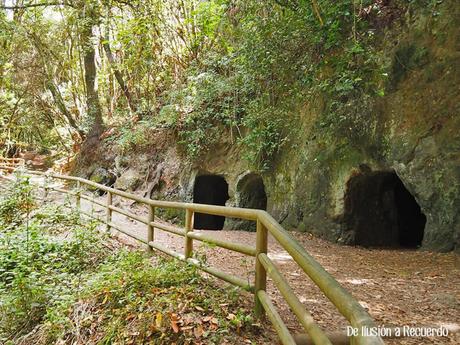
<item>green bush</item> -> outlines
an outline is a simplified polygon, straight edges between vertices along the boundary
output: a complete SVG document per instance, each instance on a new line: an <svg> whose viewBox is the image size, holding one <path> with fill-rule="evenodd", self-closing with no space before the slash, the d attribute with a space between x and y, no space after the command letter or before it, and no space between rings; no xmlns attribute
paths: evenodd
<svg viewBox="0 0 460 345"><path fill-rule="evenodd" d="M227 291L212 285L201 277L196 267L174 260L157 259L154 265L144 253L123 250L110 257L98 268L97 273L85 280L85 285L77 299L64 304L48 312L48 320L43 329L49 343L65 342L72 343L78 339L83 342L96 344L121 343L170 343L185 344L197 341L196 328L201 330L198 339L211 344L220 343L224 337L232 338L232 330L251 329L252 317L244 308L238 307L238 296L233 289ZM213 320L207 324L202 319ZM229 313L234 317L228 318Z"/></svg>
<svg viewBox="0 0 460 345"><path fill-rule="evenodd" d="M61 208L51 207L36 209L32 214L29 210L30 205L34 205L31 185L21 179L13 185L18 187L15 191L10 193L0 204L0 208L5 212L10 210L9 206L15 203L24 214L22 218L18 217L14 223L0 229L0 343L15 339L31 330L44 319L48 309L78 290L79 282L82 274L92 270L103 260L106 254L104 248L105 236L98 232L94 223L82 224L73 212L66 212ZM2 213L3 221L11 220L7 213Z"/></svg>
<svg viewBox="0 0 460 345"><path fill-rule="evenodd" d="M359 9L372 5L372 1L361 2L358 9L355 3L349 0L329 1L321 3L320 20L309 2L277 2L238 2L238 11L232 19L222 19L221 28L232 40L223 40L189 67L183 80L164 98L163 117L171 120L177 130L188 157L194 161L221 143L232 144L237 141L241 144L242 154L256 169L265 170L269 168L283 144L298 134L289 123L297 121L296 111L308 101L318 97L325 100L324 113L318 119L319 128L333 138L343 134L345 126L351 122L368 121L362 112L358 99L383 95L387 67L374 52L375 32L368 21L358 16Z"/></svg>
<svg viewBox="0 0 460 345"><path fill-rule="evenodd" d="M83 221L74 213L62 206L46 205L28 212L7 227L0 228L0 343L8 344L23 343L48 344L81 342L87 344L132 343L173 343L181 344L195 342L197 337L207 343L218 344L225 339L231 343L238 343L236 332L243 330L250 332L258 330L252 326L253 320L250 312L241 306L237 288L222 289L202 277L195 266L173 260L155 259L143 252L128 250L113 251L114 242L110 241L107 234L97 229L97 223ZM22 204L23 195L31 195L30 185L26 184L21 193L10 193L0 205Z"/></svg>
<svg viewBox="0 0 460 345"><path fill-rule="evenodd" d="M5 227L13 225L21 221L24 216L29 214L35 207L35 200L33 196L33 188L28 177L17 174L13 183L7 189L0 203L0 225Z"/></svg>

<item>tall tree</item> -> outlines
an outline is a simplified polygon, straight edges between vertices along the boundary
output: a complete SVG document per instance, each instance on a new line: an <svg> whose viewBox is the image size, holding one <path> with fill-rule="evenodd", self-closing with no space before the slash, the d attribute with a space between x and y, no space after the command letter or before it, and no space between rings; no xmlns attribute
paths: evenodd
<svg viewBox="0 0 460 345"><path fill-rule="evenodd" d="M85 74L86 99L88 116L90 120L90 128L88 132L88 137L93 138L98 137L103 132L104 124L103 125L102 111L96 86L97 72L95 58L95 50L93 40L93 28L97 23L97 15L96 6L98 5L91 1L84 1L80 11L80 19L82 24L82 28L80 36L81 38L80 42L83 53L84 68Z"/></svg>

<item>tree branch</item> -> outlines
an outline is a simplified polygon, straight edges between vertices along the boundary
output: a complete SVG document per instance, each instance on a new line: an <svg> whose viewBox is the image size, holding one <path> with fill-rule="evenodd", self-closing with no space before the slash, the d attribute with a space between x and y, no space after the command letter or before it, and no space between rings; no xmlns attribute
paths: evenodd
<svg viewBox="0 0 460 345"><path fill-rule="evenodd" d="M56 6L67 6L74 7L73 5L66 1L62 2L53 2L37 3L18 5L7 6L5 5L0 5L0 9L10 10L25 9L37 7Z"/></svg>
<svg viewBox="0 0 460 345"><path fill-rule="evenodd" d="M106 37L101 39L103 48L105 52L110 66L113 71L115 77L127 100L128 106L131 112L136 112L137 108L133 100L130 92L128 87L125 83L121 71L117 68L115 59L112 53L110 46L108 35Z"/></svg>

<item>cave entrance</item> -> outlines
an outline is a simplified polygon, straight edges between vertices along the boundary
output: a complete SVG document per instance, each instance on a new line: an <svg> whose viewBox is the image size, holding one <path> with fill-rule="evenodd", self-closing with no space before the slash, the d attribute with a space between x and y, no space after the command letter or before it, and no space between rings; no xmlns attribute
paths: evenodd
<svg viewBox="0 0 460 345"><path fill-rule="evenodd" d="M347 229L355 232L354 244L370 247L399 247L416 248L420 246L423 240L426 218L414 197L406 188L395 172L370 172L354 176L347 182L347 192L345 196L345 214L344 221Z"/></svg>
<svg viewBox="0 0 460 345"><path fill-rule="evenodd" d="M238 207L267 210L267 197L262 177L257 174L251 173L246 175L237 183L236 190L237 190L236 197L236 206ZM257 227L253 221L239 220L234 222L232 228L240 230L255 231Z"/></svg>
<svg viewBox="0 0 460 345"><path fill-rule="evenodd" d="M262 179L260 175L254 174L248 174L241 179L237 185L238 199L238 207L258 209L266 210L267 206L267 196L265 191L265 187Z"/></svg>
<svg viewBox="0 0 460 345"><path fill-rule="evenodd" d="M225 206L226 201L229 199L228 189L228 185L226 181L222 176L214 175L202 175L196 177L193 195L193 202L196 203L216 205ZM199 213L195 213L194 218L194 228L197 229L218 230L222 230L226 218L222 216L211 215Z"/></svg>

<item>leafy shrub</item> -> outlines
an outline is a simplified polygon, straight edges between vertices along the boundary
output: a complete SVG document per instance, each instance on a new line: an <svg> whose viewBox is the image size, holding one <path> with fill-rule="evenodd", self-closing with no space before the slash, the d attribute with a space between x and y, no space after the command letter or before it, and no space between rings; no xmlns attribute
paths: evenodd
<svg viewBox="0 0 460 345"><path fill-rule="evenodd" d="M47 344L80 342L88 344L116 343L192 343L198 339L210 343L221 343L224 338L231 343L239 343L235 338L241 330L257 332L257 327L252 326L253 320L250 312L241 305L237 288L223 289L204 279L194 266L173 260L155 259L155 263L143 252L124 250L112 251L113 242L108 241L108 235L99 231L96 223L82 221L74 212L69 212L64 207L47 205L36 209L7 228L0 228L0 343L10 344L19 343ZM21 199L17 193L11 193L2 202L7 206ZM26 195L30 192L27 184Z"/></svg>
<svg viewBox="0 0 460 345"><path fill-rule="evenodd" d="M271 167L271 163L273 158L286 140L286 133L285 129L287 126L286 118L281 110L276 108L272 108L262 112L258 111L247 115L244 119L243 123L246 127L251 129L246 136L242 137L240 142L245 148L245 153L244 158L255 168L261 171L267 170Z"/></svg>
<svg viewBox="0 0 460 345"><path fill-rule="evenodd" d="M184 120L179 132L181 143L185 146L188 157L195 159L208 151L221 139L223 135L237 133L244 113L244 103L248 96L246 87L240 74L234 73L232 61L218 56L211 55L205 62L206 66L205 71L201 69L191 69L187 84L183 87L181 96L170 101L179 102L178 106L184 113Z"/></svg>
<svg viewBox="0 0 460 345"><path fill-rule="evenodd" d="M0 202L0 225L7 226L19 222L23 216L30 213L35 208L35 201L33 195L33 188L28 177L18 174L13 183L7 189L2 200Z"/></svg>
<svg viewBox="0 0 460 345"><path fill-rule="evenodd" d="M321 5L320 20L310 2L277 2L235 2L238 10L230 19L219 16L221 30L234 39L230 40L221 39L212 50L202 54L201 59L190 65L183 80L163 98L164 105L159 116L164 122L178 130L180 141L190 159L196 160L220 143L231 144L239 141L244 156L255 169L267 170L283 144L298 133L290 128L288 119L296 119L296 108L310 98L321 97L326 100L323 117L319 119L320 127L333 135L341 134L346 123L369 120L359 114L357 118L348 120L354 113L362 110L356 100L367 96L382 95L386 68L373 51L374 31L369 29L369 23L358 16L359 8L350 0L328 1ZM365 1L359 4L360 9L372 5L373 1ZM219 31L214 27L213 34Z"/></svg>
<svg viewBox="0 0 460 345"><path fill-rule="evenodd" d="M138 122L133 124L132 120L123 123L117 127L117 135L113 136L109 136L106 140L111 143L115 145L120 154L124 154L147 146L149 143L150 134L152 129L157 127L157 123L151 118L146 118L148 119L138 121Z"/></svg>
<svg viewBox="0 0 460 345"><path fill-rule="evenodd" d="M61 209L51 208L37 209L28 219L20 219L13 225L0 231L0 342L16 339L29 331L42 321L50 307L64 299L74 290L78 290L79 280L83 272L93 270L106 256L103 244L105 236L97 231L94 223L83 225L73 213L65 212ZM17 197L17 193L12 193L1 203L8 205L22 199ZM30 184L25 190L29 192Z"/></svg>

